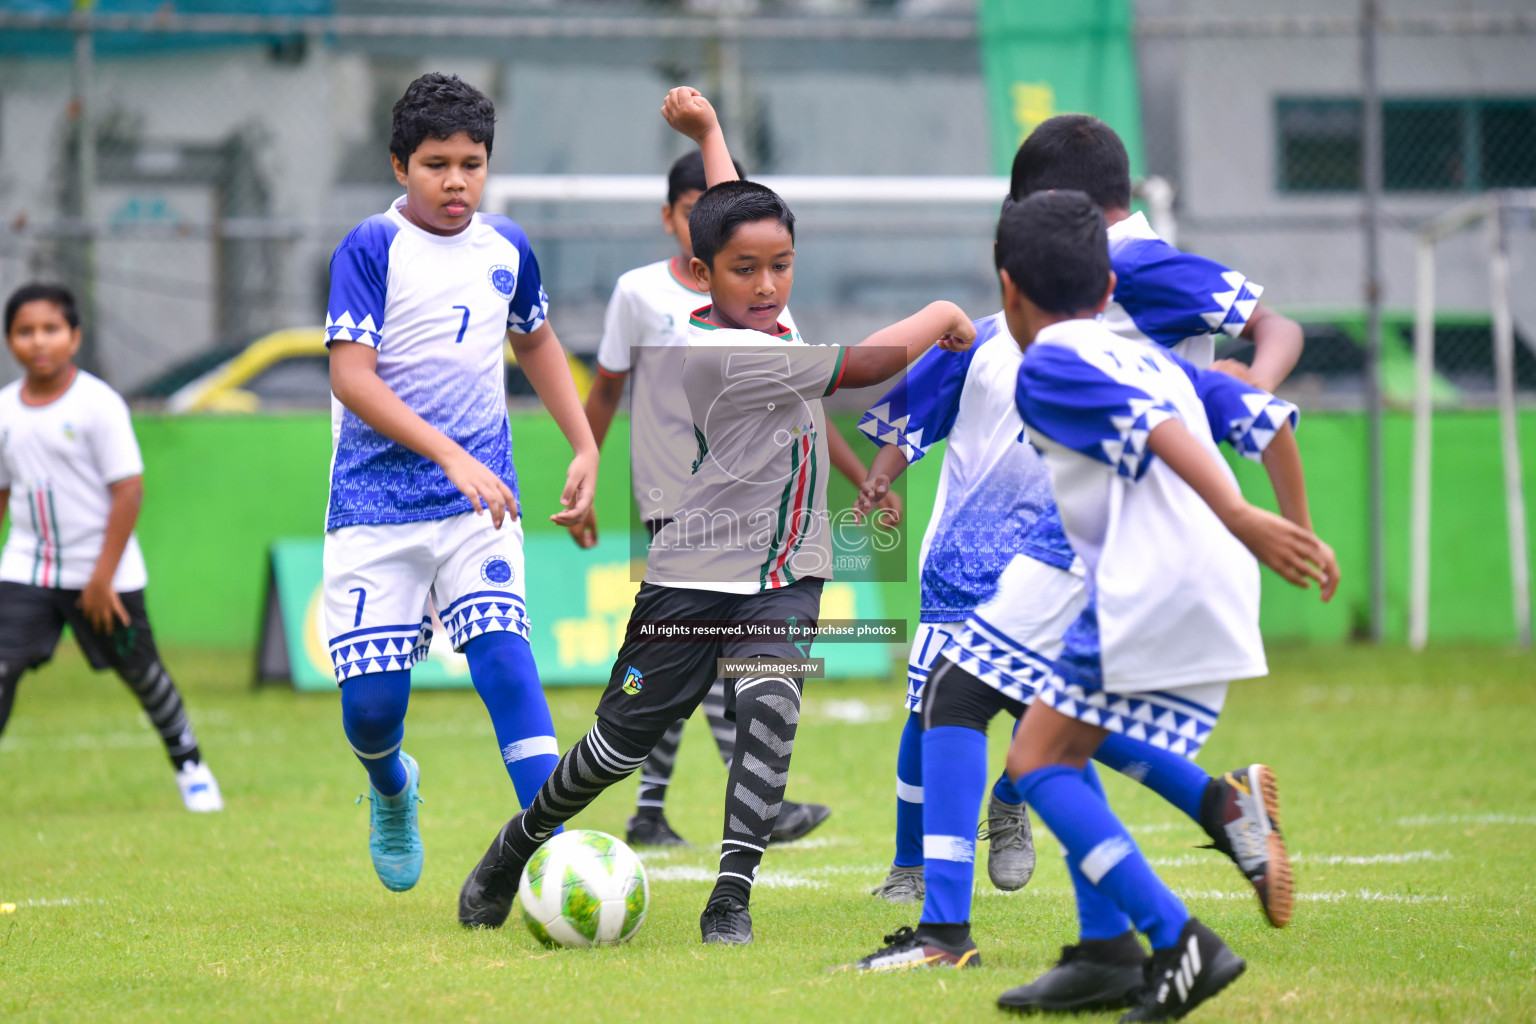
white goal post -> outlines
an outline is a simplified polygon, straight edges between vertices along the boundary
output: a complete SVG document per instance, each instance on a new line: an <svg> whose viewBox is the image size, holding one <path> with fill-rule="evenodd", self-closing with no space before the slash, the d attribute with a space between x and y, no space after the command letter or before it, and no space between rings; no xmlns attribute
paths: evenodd
<svg viewBox="0 0 1536 1024"><path fill-rule="evenodd" d="M1480 224L1485 228L1492 318L1492 349L1500 427L1514 622L1520 646L1529 647L1532 639L1528 532L1515 398L1515 340L1510 298L1510 266L1505 225L1507 211L1536 209L1536 191L1491 192L1445 212L1417 231L1417 288L1414 335L1415 385L1413 412L1412 487L1410 519L1410 583L1408 637L1411 650L1420 651L1428 641L1429 549L1435 323L1435 247L1439 241Z"/></svg>
<svg viewBox="0 0 1536 1024"><path fill-rule="evenodd" d="M753 178L781 194L791 205L799 203L988 205L996 207L1008 192L1009 178L998 176L824 176L790 175ZM502 174L489 176L482 199L484 209L503 211L517 202L564 203L659 203L665 199L667 186L665 175L548 175ZM1149 219L1154 230L1171 244L1176 244L1176 224L1173 212L1174 187L1164 178L1153 176L1137 182L1134 193L1146 202Z"/></svg>

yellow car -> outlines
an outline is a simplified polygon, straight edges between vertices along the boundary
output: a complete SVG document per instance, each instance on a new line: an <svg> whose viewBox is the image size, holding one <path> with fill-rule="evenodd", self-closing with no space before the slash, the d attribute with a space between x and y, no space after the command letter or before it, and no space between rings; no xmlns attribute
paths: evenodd
<svg viewBox="0 0 1536 1024"><path fill-rule="evenodd" d="M166 397L165 410L174 413L246 413L329 408L330 394L328 356L321 327L281 329L265 335L173 391ZM504 342L507 392L510 398L533 395L532 387L518 367L510 342ZM585 401L593 377L589 365L576 355L567 355L580 398Z"/></svg>

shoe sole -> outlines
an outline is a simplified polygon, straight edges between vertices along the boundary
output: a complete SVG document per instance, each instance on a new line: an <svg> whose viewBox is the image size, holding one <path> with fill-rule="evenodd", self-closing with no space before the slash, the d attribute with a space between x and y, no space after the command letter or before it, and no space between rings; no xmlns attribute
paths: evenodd
<svg viewBox="0 0 1536 1024"><path fill-rule="evenodd" d="M1288 854L1280 829L1278 785L1273 771L1267 766L1259 764L1250 766L1247 773L1249 785L1252 792L1261 796L1270 827L1266 839L1268 861L1264 889L1259 895L1261 907L1269 923L1276 928L1286 927L1291 919L1294 907L1294 893L1293 874Z"/></svg>
<svg viewBox="0 0 1536 1024"><path fill-rule="evenodd" d="M1135 995L1140 989L1140 984L1129 986L1119 995L1098 997L1076 1001L1051 1002L1043 1001L1010 1003L1005 1001L1006 993L998 997L997 1004L999 1008L1013 1012L1026 1014L1039 1013L1077 1013L1120 1010L1133 1005Z"/></svg>
<svg viewBox="0 0 1536 1024"><path fill-rule="evenodd" d="M978 950L968 950L953 961L945 961L943 955L936 955L919 960L878 967L859 968L855 965L849 965L847 969L851 969L861 974L894 973L925 968L958 969L980 967L981 961Z"/></svg>

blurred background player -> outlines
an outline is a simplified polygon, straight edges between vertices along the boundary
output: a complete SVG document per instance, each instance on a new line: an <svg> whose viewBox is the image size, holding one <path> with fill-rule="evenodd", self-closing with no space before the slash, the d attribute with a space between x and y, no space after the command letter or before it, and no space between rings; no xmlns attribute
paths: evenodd
<svg viewBox="0 0 1536 1024"><path fill-rule="evenodd" d="M671 125L699 144L710 185L689 216L695 281L710 290L710 302L691 315L687 357L675 396L692 410L696 458L673 519L654 539L626 634L589 733L566 752L531 806L504 825L460 891L459 915L465 926L501 926L509 912L524 865L554 829L589 805L602 791L634 772L675 720L691 713L715 681L718 658L800 662L812 645L785 633L657 643L649 638L656 625L674 623L784 623L813 631L818 619L823 582L832 575L832 549L826 502L824 398L842 386L867 386L889 379L937 342L963 350L974 336L969 319L953 303L939 302L851 347L807 345L777 319L790 298L795 255L793 215L780 197L762 185L739 181L713 108L696 90L678 87L669 94L662 111ZM722 848L716 883L699 921L703 942L738 945L754 940L748 901L786 786L799 717L803 679L777 666L742 675L731 687L739 746L727 780Z"/></svg>
<svg viewBox="0 0 1536 1024"><path fill-rule="evenodd" d="M0 561L0 733L9 719L21 675L51 659L66 624L93 669L112 668L134 693L164 743L184 805L193 812L222 810L220 787L202 755L180 695L159 658L146 609L147 572L134 530L143 498L143 465L126 403L109 385L73 364L81 342L80 320L72 293L57 285L27 284L10 295L3 314L7 344L26 376L0 390L0 510L9 505L11 527Z"/></svg>
<svg viewBox="0 0 1536 1024"><path fill-rule="evenodd" d="M456 77L433 73L414 80L394 108L390 144L392 166L407 194L354 229L333 254L326 331L337 424L324 552L325 617L347 739L370 777L370 852L381 883L398 892L418 881L424 857L416 819L419 767L401 748L412 665L424 655L431 639L430 600L490 713L504 762L521 802L530 801L556 761L558 746L528 641L522 535L504 387L503 346L510 339L519 363L575 452L553 522L566 526L581 521L592 499L598 456L561 346L547 320L548 306L533 253L523 229L503 216L477 213L495 128L491 100Z"/></svg>
<svg viewBox="0 0 1536 1024"><path fill-rule="evenodd" d="M1003 1008L1063 1010L1130 1005L1122 1021L1179 1019L1241 975L1246 964L1189 912L1155 874L1084 768L1108 735L1155 730L1163 743L1207 735L1225 701L1229 681L1268 674L1259 629L1259 559L1297 586L1319 582L1323 601L1331 600L1339 575L1332 553L1309 529L1293 407L1228 375L1200 369L1156 347L1118 337L1097 319L1115 288L1103 214L1083 192L1053 190L1006 206L998 230L996 255L1009 329L1025 348L1017 389L1020 414L1046 462L1065 534L1083 561L1087 583L1078 612L1036 679L1036 698L1009 748L1008 775L1062 845L1084 882L1151 942L1150 962L1125 965L1122 990L1086 1004L1049 1007L1031 998L1031 985L1000 996ZM1228 437L1242 451L1263 451L1285 519L1246 503L1216 446L1216 436ZM1140 947L1129 927L1115 942L1140 959ZM972 687L980 696L1008 700L1001 687Z"/></svg>
<svg viewBox="0 0 1536 1024"><path fill-rule="evenodd" d="M690 467L694 440L692 420L676 396L690 313L708 298L695 284L689 266L693 256L687 218L706 185L702 154L693 149L673 163L669 171L667 201L661 211L663 229L677 241L677 254L621 274L608 305L596 363L597 373L584 408L596 442L601 447L623 395L625 380L632 374L630 406L630 472L635 503L651 538L670 521ZM665 802L685 723L681 718L669 729L641 767L635 814L626 823L626 838L629 843L660 846L687 845L664 816ZM728 771L734 756L736 725L725 718L725 682L718 679L701 704L721 758ZM785 801L773 830L772 841L785 842L803 837L831 816L829 807ZM832 460L856 487L862 482L866 468L829 421L828 443ZM595 508L570 531L579 546L586 548L598 543ZM787 307L779 319L793 330L794 322ZM736 175L745 181L745 173L737 162Z"/></svg>

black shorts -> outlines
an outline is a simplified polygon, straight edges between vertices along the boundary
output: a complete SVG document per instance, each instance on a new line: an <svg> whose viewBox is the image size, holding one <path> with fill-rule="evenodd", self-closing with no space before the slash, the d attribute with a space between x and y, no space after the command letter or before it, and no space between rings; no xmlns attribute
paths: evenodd
<svg viewBox="0 0 1536 1024"><path fill-rule="evenodd" d="M58 646L65 624L69 625L83 654L95 670L110 668L130 672L147 665L157 657L142 590L118 594L131 620L127 626L118 624L110 635L95 631L78 604L82 591L40 587L0 580L0 662L18 661L28 669L49 661Z"/></svg>
<svg viewBox="0 0 1536 1024"><path fill-rule="evenodd" d="M662 732L676 720L690 716L717 679L717 659L763 657L799 660L809 656L810 642L794 642L783 636L697 642L654 639L644 635L644 624L682 621L783 622L792 619L798 628L813 629L818 621L823 580L806 577L784 588L743 595L641 584L623 643L617 655L608 684L595 713L599 720L621 729ZM726 679L727 718L734 719L735 680Z"/></svg>

